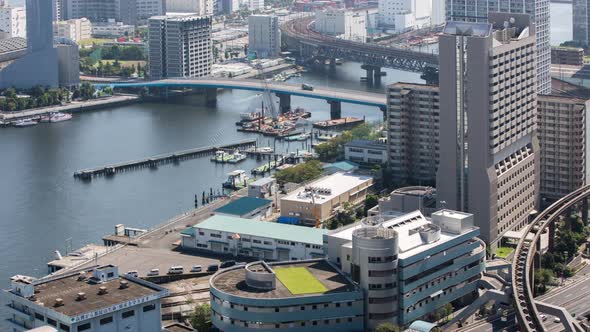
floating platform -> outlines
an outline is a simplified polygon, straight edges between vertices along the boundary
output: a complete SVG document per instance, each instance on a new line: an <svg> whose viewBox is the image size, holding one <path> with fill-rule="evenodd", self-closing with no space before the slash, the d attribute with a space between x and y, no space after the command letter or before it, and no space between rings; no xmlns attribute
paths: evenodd
<svg viewBox="0 0 590 332"><path fill-rule="evenodd" d="M313 125L314 128L325 130L330 129L349 129L365 122L364 117L363 119L352 117L346 117L344 118L315 122Z"/></svg>

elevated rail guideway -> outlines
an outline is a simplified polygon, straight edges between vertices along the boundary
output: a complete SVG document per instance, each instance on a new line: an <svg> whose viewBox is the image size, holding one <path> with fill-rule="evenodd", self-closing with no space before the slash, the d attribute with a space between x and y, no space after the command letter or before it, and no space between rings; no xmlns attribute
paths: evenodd
<svg viewBox="0 0 590 332"><path fill-rule="evenodd" d="M549 227L549 235L551 238L555 225L555 221L569 209L575 205L581 203L590 196L590 185L578 189L559 200L537 216L534 220L527 228L524 236L520 239L515 252L513 263L512 286L513 284L513 297L515 304L517 318L522 331L531 332L537 332L546 331L540 318L538 310L534 300L534 296L531 285L534 279L533 276L534 261L536 252L540 255L540 237L544 230ZM577 330L580 326L575 322L567 322L574 326ZM530 233L533 233L533 238L526 236Z"/></svg>
<svg viewBox="0 0 590 332"><path fill-rule="evenodd" d="M312 26L315 19L312 15L311 17L300 18L285 22L281 27L282 38L290 50L296 51L305 56L333 59L340 58L363 63L368 75L375 69L375 78L379 77L380 68L384 67L416 72L421 72L427 66L438 66L438 55L401 48L389 47L373 44L345 40L321 34L313 30Z"/></svg>
<svg viewBox="0 0 590 332"><path fill-rule="evenodd" d="M270 92L275 94L279 97L280 109L283 112L290 109L290 96L296 96L327 100L330 105L332 118L341 118L341 103L347 103L368 106L377 107L383 111L386 109L386 98L385 94L368 92L355 90L337 89L322 87L315 87L311 90L303 90L301 84L295 84L279 82L270 82L264 87L259 80L249 79L237 79L205 77L207 78L194 78L168 79L153 81L129 82L94 84L98 88L106 87L117 88L140 88L144 87L163 88L196 88L205 89L208 102L215 102L216 94L217 89L235 89L262 92L267 88Z"/></svg>

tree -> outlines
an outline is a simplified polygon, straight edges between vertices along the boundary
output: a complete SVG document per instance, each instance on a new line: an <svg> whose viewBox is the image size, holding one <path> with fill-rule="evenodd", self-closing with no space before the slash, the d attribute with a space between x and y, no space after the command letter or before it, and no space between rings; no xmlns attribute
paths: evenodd
<svg viewBox="0 0 590 332"><path fill-rule="evenodd" d="M365 217L367 215L367 211L374 207L378 205L379 199L378 195L370 194L368 196L367 194L364 204L364 213Z"/></svg>
<svg viewBox="0 0 590 332"><path fill-rule="evenodd" d="M393 324L394 323L385 322L387 323L382 323L376 326L378 327L375 328L375 332L398 332L400 331L399 327Z"/></svg>
<svg viewBox="0 0 590 332"><path fill-rule="evenodd" d="M556 252L560 252L563 253L567 252L569 256L576 255L578 248L578 246L575 234L569 230L561 230L556 241Z"/></svg>
<svg viewBox="0 0 590 332"><path fill-rule="evenodd" d="M210 304L206 303L196 307L193 313L190 318L191 325L195 328L200 332L209 332L211 328L211 311Z"/></svg>
<svg viewBox="0 0 590 332"><path fill-rule="evenodd" d="M297 165L292 167L277 171L274 175L278 183L282 184L291 182L294 183L300 183L308 181L319 177L322 173L323 169L319 161L315 160L311 160Z"/></svg>

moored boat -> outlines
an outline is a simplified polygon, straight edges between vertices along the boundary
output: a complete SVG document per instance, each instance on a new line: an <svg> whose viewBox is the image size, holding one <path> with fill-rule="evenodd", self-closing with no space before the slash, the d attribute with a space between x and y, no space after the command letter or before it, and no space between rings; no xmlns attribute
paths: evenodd
<svg viewBox="0 0 590 332"><path fill-rule="evenodd" d="M26 127L33 126L38 124L38 122L31 119L26 119L24 120L18 120L12 124L16 127Z"/></svg>

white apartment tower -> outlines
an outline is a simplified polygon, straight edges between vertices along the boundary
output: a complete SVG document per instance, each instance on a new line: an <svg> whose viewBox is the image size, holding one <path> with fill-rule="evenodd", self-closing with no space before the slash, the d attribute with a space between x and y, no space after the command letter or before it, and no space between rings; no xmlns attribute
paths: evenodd
<svg viewBox="0 0 590 332"><path fill-rule="evenodd" d="M281 44L281 40L278 17L273 15L252 15L248 17L248 25L249 41L248 52L252 54L255 53L260 58L274 58L279 56Z"/></svg>
<svg viewBox="0 0 590 332"><path fill-rule="evenodd" d="M430 23L432 13L431 4L431 0L378 0L378 6L379 10L378 15L378 25L383 28L392 29L397 32L401 32L415 28L429 25Z"/></svg>
<svg viewBox="0 0 590 332"><path fill-rule="evenodd" d="M336 9L331 8L316 12L315 30L321 33L327 34L348 40L351 40L359 42L366 42L367 32L367 16L364 12L341 9Z"/></svg>
<svg viewBox="0 0 590 332"><path fill-rule="evenodd" d="M461 22L448 22L440 38L440 159L437 175L437 186L438 200L444 202L445 206L474 214L483 239L493 247L506 231L522 229L527 223L529 216L538 206L539 184L539 144L536 132L537 98L535 72L535 28L528 14L489 13L489 23Z"/></svg>
<svg viewBox="0 0 590 332"><path fill-rule="evenodd" d="M7 38L19 37L26 38L26 12L25 7L13 7L4 3L0 0L0 39Z"/></svg>
<svg viewBox="0 0 590 332"><path fill-rule="evenodd" d="M488 13L495 12L526 13L531 16L535 26L537 50L536 58L537 76L537 86L539 94L551 94L551 75L550 77L551 63L550 26L550 0L480 0L476 1L464 0L447 0L446 5L446 15L447 21L487 22ZM574 8L574 16L578 10ZM582 0L578 0L574 2L582 2Z"/></svg>
<svg viewBox="0 0 590 332"><path fill-rule="evenodd" d="M149 53L150 75L152 79L208 76L211 71L212 61L212 45L211 38L212 22L211 17L205 17L193 15L168 15L149 18Z"/></svg>

